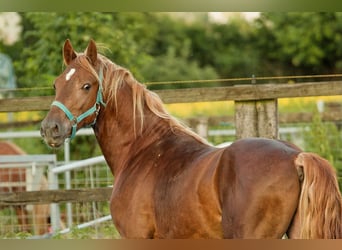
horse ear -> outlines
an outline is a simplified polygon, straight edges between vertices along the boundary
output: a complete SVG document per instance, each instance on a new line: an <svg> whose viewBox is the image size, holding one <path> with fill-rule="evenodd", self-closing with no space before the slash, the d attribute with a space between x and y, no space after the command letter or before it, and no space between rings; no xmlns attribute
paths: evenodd
<svg viewBox="0 0 342 250"><path fill-rule="evenodd" d="M63 51L64 64L69 65L73 59L74 60L77 56L77 55L73 48L69 39L67 39L64 44Z"/></svg>
<svg viewBox="0 0 342 250"><path fill-rule="evenodd" d="M86 55L91 64L95 66L97 59L97 49L95 41L91 39L86 50Z"/></svg>

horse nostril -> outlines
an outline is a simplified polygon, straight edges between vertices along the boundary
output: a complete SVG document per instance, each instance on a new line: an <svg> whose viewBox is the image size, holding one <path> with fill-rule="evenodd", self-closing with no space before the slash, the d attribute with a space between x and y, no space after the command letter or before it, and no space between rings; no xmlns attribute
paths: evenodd
<svg viewBox="0 0 342 250"><path fill-rule="evenodd" d="M59 137L61 132L61 125L57 122L52 121L50 122L43 122L40 129L40 134L41 132L42 137Z"/></svg>
<svg viewBox="0 0 342 250"><path fill-rule="evenodd" d="M60 130L60 128L59 124L55 123L55 126L54 124L53 129L54 133L58 134Z"/></svg>

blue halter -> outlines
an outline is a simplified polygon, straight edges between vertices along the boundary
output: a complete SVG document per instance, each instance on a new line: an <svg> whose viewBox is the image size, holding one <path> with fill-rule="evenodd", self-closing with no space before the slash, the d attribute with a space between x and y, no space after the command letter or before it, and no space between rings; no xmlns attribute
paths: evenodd
<svg viewBox="0 0 342 250"><path fill-rule="evenodd" d="M70 138L70 140L74 138L76 134L77 126L83 119L94 114L96 115L94 121L88 126L93 126L96 122L97 116L99 112L100 108L101 105L106 106L106 104L103 100L102 91L102 86L103 74L102 70L100 70L99 77L99 87L98 89L96 101L94 105L89 109L80 115L76 117L75 117L65 105L58 101L54 101L51 105L52 106L56 106L62 110L70 121L72 122L72 132Z"/></svg>

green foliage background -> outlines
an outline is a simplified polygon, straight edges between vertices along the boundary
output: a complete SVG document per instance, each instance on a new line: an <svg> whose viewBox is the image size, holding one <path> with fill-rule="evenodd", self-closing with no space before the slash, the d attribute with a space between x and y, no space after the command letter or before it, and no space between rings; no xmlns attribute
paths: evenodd
<svg viewBox="0 0 342 250"><path fill-rule="evenodd" d="M102 46L102 52L116 63L129 68L140 81L160 81L205 79L277 75L339 73L342 69L342 14L333 12L291 12L261 13L259 17L253 21L247 21L237 15L227 23L216 23L209 20L207 13L184 13L180 15L167 13L122 12L110 13L88 12L21 12L23 30L21 38L15 45L7 46L0 43L0 49L11 57L14 62L19 87L50 86L57 75L61 73L63 67L61 55L61 49L65 39L70 38L76 50L83 51L91 37Z"/></svg>
<svg viewBox="0 0 342 250"><path fill-rule="evenodd" d="M315 109L313 120L309 127L309 130L304 131L305 150L311 152L317 153L322 157L328 160L335 168L339 177L340 190L342 190L342 138L341 133L338 129L334 123L328 122L323 122L319 112Z"/></svg>

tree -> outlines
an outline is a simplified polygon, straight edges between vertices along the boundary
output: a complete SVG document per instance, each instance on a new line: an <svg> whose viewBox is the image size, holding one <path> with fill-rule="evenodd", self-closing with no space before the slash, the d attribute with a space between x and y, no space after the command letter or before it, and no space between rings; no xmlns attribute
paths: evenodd
<svg viewBox="0 0 342 250"><path fill-rule="evenodd" d="M189 40L184 32L179 32L184 28L184 24L161 14L145 13L77 13L73 12L63 13L23 13L23 38L21 43L22 52L15 61L15 66L17 71L19 86L22 87L49 86L57 75L61 73L63 68L61 54L61 48L66 38L71 40L75 49L78 50L86 46L91 37L103 47L102 52L113 61L129 69L134 74L136 78L145 81L157 80L159 76L154 75L153 79L148 77L153 74L148 72L147 77L142 74L143 67L145 74L147 67L154 71L163 71L159 68L167 67L163 60L155 60L154 57L163 56L167 57L170 48L174 49L176 57L188 61L189 45ZM191 67L200 72L201 67L193 61ZM190 79L192 73L184 70L183 74L185 78ZM216 76L216 73L209 76ZM171 77L169 80L175 79Z"/></svg>
<svg viewBox="0 0 342 250"><path fill-rule="evenodd" d="M254 44L254 35L253 26L245 20L241 18L237 18L223 24L198 22L188 28L187 33L188 37L191 37L191 59L198 61L200 66L209 65L213 67L219 74L221 78L245 77L249 77L256 73L259 58L257 53L253 46Z"/></svg>
<svg viewBox="0 0 342 250"><path fill-rule="evenodd" d="M144 78L151 82L157 82L164 81L168 82L173 81L196 80L211 79L217 79L218 75L212 67L208 66L200 67L196 61L192 61L186 60L186 58L177 56L176 53L175 48L170 46L168 50L166 55L162 55L150 58L150 61L143 65L141 69L142 75L144 75ZM185 85L183 84L159 84L148 87L152 89L159 88L179 88ZM186 87L196 87L204 85L200 83L191 83L186 85ZM158 67L158 65L162 67Z"/></svg>
<svg viewBox="0 0 342 250"><path fill-rule="evenodd" d="M63 13L57 13L49 12L47 13L23 13L24 23L27 22L24 28L22 53L16 64L16 68L19 75L19 85L22 87L32 87L38 84L41 86L51 85L54 78L62 72L63 67L62 63L61 50L63 43L67 37L71 40L76 50L84 49L92 37L99 43L104 44L104 47L110 48L110 56L114 56L120 63L129 64L132 57L137 55L136 47L132 46L132 37L124 34L122 30L114 28L113 15L109 13L77 13L73 12Z"/></svg>
<svg viewBox="0 0 342 250"><path fill-rule="evenodd" d="M257 46L264 58L263 63L268 70L272 71L272 65L278 65L283 73L298 74L315 74L334 73L341 72L342 68L342 49L340 45L342 40L342 13L324 12L320 13L302 12L288 13L284 12L276 13L263 13L256 22L257 31L258 35Z"/></svg>
<svg viewBox="0 0 342 250"><path fill-rule="evenodd" d="M90 38L94 38L97 42L104 44L102 52L115 62L131 70L138 80L145 81L161 80L166 78L166 69L169 65L167 61L175 59L180 61L179 65L191 64L194 71L178 71L179 75L175 77L170 75L169 81L184 76L184 79L197 78L193 73L200 70L215 72L219 78L224 78L299 74L312 74L335 73L342 72L342 48L340 44L342 40L342 13L262 13L260 17L253 22L249 22L241 18L235 18L224 24L210 22L204 12L197 15L191 15L191 20L178 19L176 15L170 15L163 13L146 13L136 12L114 13L100 13L96 12L86 13L75 12L57 13L49 13L22 13L23 34L21 41L10 47L6 47L14 62L19 87L46 86L51 84L55 76L59 74L63 68L61 61L61 48L66 38L70 38L75 48L79 50L84 48ZM213 77L213 74L206 74L202 77ZM153 75L153 71L162 73Z"/></svg>

